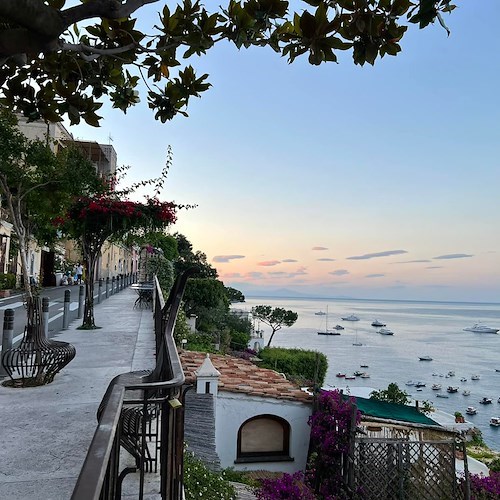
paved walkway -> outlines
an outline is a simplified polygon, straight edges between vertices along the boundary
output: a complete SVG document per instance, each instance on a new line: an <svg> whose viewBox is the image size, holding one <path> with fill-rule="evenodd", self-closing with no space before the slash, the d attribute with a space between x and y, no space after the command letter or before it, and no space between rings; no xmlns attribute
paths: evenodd
<svg viewBox="0 0 500 500"><path fill-rule="evenodd" d="M137 295L131 290L126 288L95 306L95 322L101 329L89 331L75 329L81 324L81 320L72 321L68 329L54 338L69 342L76 347L76 358L59 373L51 384L36 388L14 389L0 386L0 499L19 500L69 500L96 427L96 410L110 380L117 374L132 370L150 368L154 360L154 344L152 311L132 308Z"/></svg>

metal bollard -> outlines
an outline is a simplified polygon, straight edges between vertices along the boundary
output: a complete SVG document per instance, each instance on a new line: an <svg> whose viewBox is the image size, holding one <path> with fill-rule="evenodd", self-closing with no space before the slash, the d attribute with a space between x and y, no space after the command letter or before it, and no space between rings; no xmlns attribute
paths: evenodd
<svg viewBox="0 0 500 500"><path fill-rule="evenodd" d="M42 300L42 315L43 321L44 335L47 340L48 338L48 334L49 312L49 298L47 297L43 297Z"/></svg>
<svg viewBox="0 0 500 500"><path fill-rule="evenodd" d="M64 296L63 318L63 330L67 330L68 329L69 321L69 311L70 303L71 297L70 299L71 294L70 290L66 290Z"/></svg>
<svg viewBox="0 0 500 500"><path fill-rule="evenodd" d="M85 289L84 285L80 285L79 289L79 293L78 312L78 319L81 319L83 316L84 305Z"/></svg>
<svg viewBox="0 0 500 500"><path fill-rule="evenodd" d="M101 303L102 287L102 278L100 278L98 282L98 292L97 303L99 304Z"/></svg>
<svg viewBox="0 0 500 500"><path fill-rule="evenodd" d="M14 309L6 309L4 313L3 333L2 338L2 353L4 353L12 348L13 337L14 323ZM0 376L7 376L7 373L0 363Z"/></svg>
<svg viewBox="0 0 500 500"><path fill-rule="evenodd" d="M106 278L105 293L105 297L108 298L109 296L109 277Z"/></svg>
<svg viewBox="0 0 500 500"><path fill-rule="evenodd" d="M111 282L111 295L115 294L114 293L115 282L115 278L113 275Z"/></svg>

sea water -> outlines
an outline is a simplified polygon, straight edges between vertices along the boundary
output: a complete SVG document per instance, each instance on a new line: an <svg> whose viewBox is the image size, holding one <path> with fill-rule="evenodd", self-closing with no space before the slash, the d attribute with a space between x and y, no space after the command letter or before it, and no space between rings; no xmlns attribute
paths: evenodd
<svg viewBox="0 0 500 500"><path fill-rule="evenodd" d="M292 327L279 330L273 338L272 345L278 347L300 348L316 350L327 355L329 366L323 386L369 387L376 390L385 389L392 381L416 400L431 402L435 408L452 414L459 411L480 430L487 445L496 450L500 450L500 427L489 426L490 417L500 417L500 373L494 370L500 370L500 334L480 334L462 330L478 322L500 329L500 304L331 299L248 297L244 304L235 304L235 308L250 310L252 306L263 304L290 309L298 313L298 320ZM340 336L317 335L325 328L326 316L314 314L328 309L328 328L339 324L345 327ZM344 380L335 376L338 372L350 375L360 368L360 364L369 366L361 369L371 376L367 379ZM395 334L391 336L380 335L370 323L376 319L384 323ZM432 384L442 384L440 392L450 397L440 399L431 388ZM465 414L466 406L475 406L479 412L472 417ZM419 392L415 386L405 385L409 381L420 381L426 384ZM354 322L340 319L354 313L361 320ZM270 328L260 322L266 342L270 334ZM448 386L459 386L459 392L449 394L445 391ZM478 403L483 397L492 398L492 404L486 405ZM433 361L420 361L419 356L430 356ZM470 380L473 374L481 375L479 381ZM471 390L469 397L462 394L464 389ZM454 376L446 377L450 371L456 372ZM467 378L466 382L459 381L463 377Z"/></svg>

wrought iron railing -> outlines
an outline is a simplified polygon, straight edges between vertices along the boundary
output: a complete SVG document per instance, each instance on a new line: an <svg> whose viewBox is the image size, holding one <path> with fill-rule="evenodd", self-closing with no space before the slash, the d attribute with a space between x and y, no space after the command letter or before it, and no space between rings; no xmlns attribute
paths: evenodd
<svg viewBox="0 0 500 500"><path fill-rule="evenodd" d="M113 386L104 404L100 419L72 496L72 500L104 500L121 498L122 481L129 472L139 472L137 492L127 491L127 498L143 499L145 492L145 472L152 472L159 474L161 500L178 500L182 499L184 418L182 386L185 380L181 364L173 338L175 323L187 277L177 280L166 303L155 277L154 304L154 324L156 344L156 368L144 382ZM120 447L130 451L136 460L136 467L124 467L121 461ZM132 427L138 432L135 437L129 434ZM138 393L143 395L139 398L133 399Z"/></svg>

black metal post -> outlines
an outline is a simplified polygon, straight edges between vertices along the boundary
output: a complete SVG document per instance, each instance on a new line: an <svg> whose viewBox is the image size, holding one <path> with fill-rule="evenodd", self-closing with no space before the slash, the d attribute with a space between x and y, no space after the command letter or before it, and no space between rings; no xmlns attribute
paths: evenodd
<svg viewBox="0 0 500 500"><path fill-rule="evenodd" d="M106 278L105 293L105 297L108 298L109 296L109 277Z"/></svg>
<svg viewBox="0 0 500 500"><path fill-rule="evenodd" d="M116 292L114 291L115 285L115 278L113 275L111 282L111 295L112 295Z"/></svg>
<svg viewBox="0 0 500 500"><path fill-rule="evenodd" d="M43 321L44 335L47 340L48 338L48 334L49 312L49 298L47 297L43 297L42 300L42 313Z"/></svg>
<svg viewBox="0 0 500 500"><path fill-rule="evenodd" d="M4 353L12 348L13 337L14 323L14 309L6 309L4 313L3 331L2 340L2 352ZM0 364L0 376L6 376L7 374L2 364Z"/></svg>
<svg viewBox="0 0 500 500"><path fill-rule="evenodd" d="M84 305L85 289L84 285L80 285L79 289L79 293L78 312L78 319L81 319L83 316Z"/></svg>
<svg viewBox="0 0 500 500"><path fill-rule="evenodd" d="M71 293L70 290L66 290L64 296L63 320L63 330L67 330L69 325L69 309L71 297Z"/></svg>
<svg viewBox="0 0 500 500"><path fill-rule="evenodd" d="M97 303L99 304L101 303L102 287L102 278L99 278L98 283L98 292Z"/></svg>

